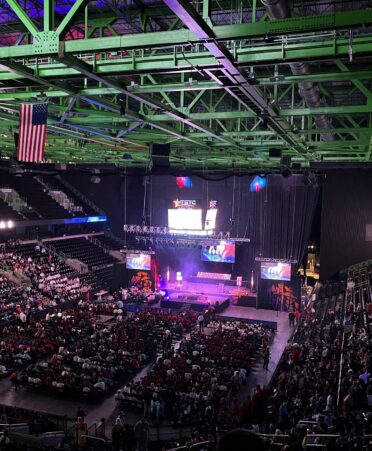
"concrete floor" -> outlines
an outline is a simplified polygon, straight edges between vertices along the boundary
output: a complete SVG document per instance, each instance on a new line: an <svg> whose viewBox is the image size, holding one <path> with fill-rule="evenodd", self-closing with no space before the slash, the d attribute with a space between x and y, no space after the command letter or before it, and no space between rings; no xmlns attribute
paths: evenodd
<svg viewBox="0 0 372 451"><path fill-rule="evenodd" d="M76 411L79 406L83 408L87 415L86 420L88 426L99 421L102 417L106 417L107 429L109 432L113 423L118 413L114 396L109 397L98 405L78 400L60 399L51 398L46 394L33 392L26 388L20 388L15 392L7 378L0 381L0 404L10 405L67 416L72 418L76 418ZM257 310L253 308L234 306L230 306L224 311L222 316L237 318L243 318L273 321L277 323L277 332L271 347L271 358L268 372L262 368L262 361L257 362L250 376L248 384L244 390L243 397L252 392L253 388L258 384L265 385L269 383L282 354L292 333L293 329L289 329L288 314L283 312L276 312L268 310ZM141 412L128 412L126 415L128 423L133 424L141 417ZM139 379L150 369L151 365L149 365L140 372L135 378L135 380Z"/></svg>

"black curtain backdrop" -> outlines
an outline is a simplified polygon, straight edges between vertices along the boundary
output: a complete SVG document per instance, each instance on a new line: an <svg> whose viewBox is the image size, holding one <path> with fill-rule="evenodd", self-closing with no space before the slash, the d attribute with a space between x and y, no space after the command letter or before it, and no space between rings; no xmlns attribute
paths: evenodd
<svg viewBox="0 0 372 451"><path fill-rule="evenodd" d="M105 176L101 176L101 181L97 184L91 182L91 174L77 173L69 172L62 176L99 207L106 212L109 218L109 222L108 226L116 236L123 237L123 226L125 223L130 224L142 224L142 210L141 204L143 200L143 177L113 175Z"/></svg>
<svg viewBox="0 0 372 451"><path fill-rule="evenodd" d="M294 259L300 262L307 244L310 232L318 194L318 190L310 186L304 186L301 177L293 176L285 179L281 176L272 175L267 177L267 187L258 193L250 191L250 184L253 178L248 176L230 178L223 181L209 181L199 178L192 178L193 185L192 189L181 189L177 187L175 178L170 176L161 176L151 177L147 189L147 205L146 209L150 226L168 225L167 210L172 207L173 200L178 199L197 200L200 207L206 210L210 200L216 200L218 208L217 229L223 231L230 231L232 237L250 237L251 243L236 246L236 263L231 266L225 264L218 267L213 263L200 262L200 251L192 250L172 251L168 254L174 254L178 264L187 260L189 266L196 268L198 263L200 270L215 272L231 268L233 276L242 275L246 279L250 279L252 269L256 275L260 265L254 262L256 257ZM167 249L159 251L159 256L167 254Z"/></svg>
<svg viewBox="0 0 372 451"><path fill-rule="evenodd" d="M231 272L234 277L242 275L245 280L249 280L253 270L256 281L259 270L259 264L255 262L255 257L293 259L301 262L309 237L318 194L318 190L310 186L304 186L300 175L284 178L280 175L267 175L267 187L258 193L249 191L253 176L237 176L218 181L192 177L192 189L181 189L177 186L175 177L156 175L144 178L140 177L113 175L101 177L101 181L98 185L90 182L91 174L65 174L66 179L107 213L110 220L109 225L115 234L123 237L123 224L142 224L165 227L168 223L168 208L172 208L174 199L186 199L197 200L198 204L204 211L208 208L210 200L216 200L218 209L217 229L221 231L230 231L232 237L241 237L250 238L250 244L236 245L236 261L234 265L201 262L200 249L185 249L159 248L155 249L161 271L167 263L175 269L187 263L190 273L196 274L197 270L215 272ZM134 236L127 234L127 238L133 240Z"/></svg>
<svg viewBox="0 0 372 451"><path fill-rule="evenodd" d="M321 280L328 280L340 271L352 265L371 258L372 254L372 241L366 241L366 224L372 224L372 170L340 170L327 172L323 188L322 218L321 233Z"/></svg>

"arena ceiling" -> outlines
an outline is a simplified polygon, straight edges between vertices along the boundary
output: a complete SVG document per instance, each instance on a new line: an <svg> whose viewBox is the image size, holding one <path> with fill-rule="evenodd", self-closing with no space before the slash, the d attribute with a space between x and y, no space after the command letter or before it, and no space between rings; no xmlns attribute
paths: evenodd
<svg viewBox="0 0 372 451"><path fill-rule="evenodd" d="M313 162L334 163L370 162L372 146L372 10L370 1L296 0L288 5L285 0L280 0L270 9L271 0L198 0L100 0L96 1L0 0L0 150L3 157L15 157L13 133L17 131L20 103L48 100L49 109L46 157L50 163L112 163L127 167L148 167L150 143L171 143L171 166L176 169L219 171L233 170L241 172L275 170L281 167L280 158L269 158L269 149L279 149L304 169Z"/></svg>

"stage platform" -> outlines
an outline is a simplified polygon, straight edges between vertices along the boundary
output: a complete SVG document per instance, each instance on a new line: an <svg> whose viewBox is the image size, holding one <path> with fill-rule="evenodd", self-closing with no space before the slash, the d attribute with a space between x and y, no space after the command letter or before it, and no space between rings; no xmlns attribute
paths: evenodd
<svg viewBox="0 0 372 451"><path fill-rule="evenodd" d="M217 313L222 313L230 304L230 299L227 297L222 295L202 293L197 293L184 290L168 290L169 299L163 299L160 304L160 307L165 308L169 308L179 310L191 310L201 312L212 305Z"/></svg>
<svg viewBox="0 0 372 451"><path fill-rule="evenodd" d="M261 323L276 330L283 330L289 332L288 321L288 313L284 312L279 312L272 310L238 306L234 305L230 305L228 308L218 315L220 319L227 320L237 320L237 319L251 323Z"/></svg>
<svg viewBox="0 0 372 451"><path fill-rule="evenodd" d="M210 305L216 308L217 314L223 311L231 304L252 307L256 306L256 293L252 293L248 288L229 284L224 281L210 280L209 282L204 279L199 279L193 276L192 280L184 280L181 286L178 286L177 283L169 283L166 288L169 295L169 300L162 300L160 306L164 308L180 309L184 308L196 311L202 311Z"/></svg>

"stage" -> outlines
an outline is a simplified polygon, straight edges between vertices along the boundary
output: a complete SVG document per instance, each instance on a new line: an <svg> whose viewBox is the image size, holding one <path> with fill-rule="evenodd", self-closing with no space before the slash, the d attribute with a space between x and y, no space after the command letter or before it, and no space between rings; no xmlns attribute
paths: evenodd
<svg viewBox="0 0 372 451"><path fill-rule="evenodd" d="M201 312L207 308L212 306L215 309L216 313L222 313L230 304L230 299L226 296L208 293L199 293L183 290L168 290L169 298L162 300L160 306L163 308L190 310Z"/></svg>
<svg viewBox="0 0 372 451"><path fill-rule="evenodd" d="M176 309L190 309L196 311L202 311L211 306L215 307L216 313L222 313L230 304L235 305L242 305L241 302L248 298L251 300L248 306L255 306L256 302L256 294L251 292L247 287L239 287L230 283L229 284L222 281L212 281L198 280L192 277L192 280L183 281L182 285L175 283L169 283L166 288L169 298L161 301L161 307Z"/></svg>

